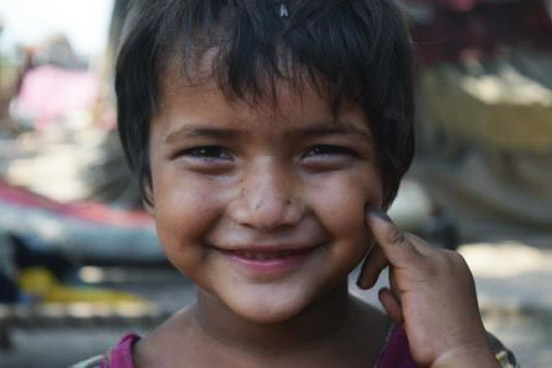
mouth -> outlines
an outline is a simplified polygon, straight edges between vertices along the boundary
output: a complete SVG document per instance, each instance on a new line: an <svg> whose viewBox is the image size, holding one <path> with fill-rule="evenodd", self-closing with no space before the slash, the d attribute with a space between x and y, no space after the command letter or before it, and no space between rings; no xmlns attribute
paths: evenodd
<svg viewBox="0 0 552 368"><path fill-rule="evenodd" d="M316 250L320 248L320 244L316 246L302 247L296 247L298 248L278 246L249 246L237 249L223 249L216 247L212 247L217 251L230 260L233 264L249 273L261 276L276 276L293 271L298 268L308 260Z"/></svg>
<svg viewBox="0 0 552 368"><path fill-rule="evenodd" d="M250 260L263 261L267 261L283 259L307 254L313 251L317 247L309 247L311 248L299 249L295 249L277 250L273 251L267 250L247 249L241 250L229 250L217 249L221 252L228 255Z"/></svg>

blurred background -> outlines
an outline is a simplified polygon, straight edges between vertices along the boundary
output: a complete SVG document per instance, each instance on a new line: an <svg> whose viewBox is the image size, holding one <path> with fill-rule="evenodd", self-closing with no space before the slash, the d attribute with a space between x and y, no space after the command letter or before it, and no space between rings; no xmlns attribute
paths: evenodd
<svg viewBox="0 0 552 368"><path fill-rule="evenodd" d="M143 212L135 183L128 172L116 133L112 67L122 25L130 0L0 0L0 367L64 367L112 347L126 330L145 332L192 299L193 286L168 265L160 250L151 219ZM416 74L418 151L415 162L389 214L405 229L420 234L436 246L461 251L474 273L485 326L514 351L523 367L552 367L552 0L402 0L411 30L417 58ZM354 293L377 305L374 291ZM386 284L386 275L382 275L380 285Z"/></svg>

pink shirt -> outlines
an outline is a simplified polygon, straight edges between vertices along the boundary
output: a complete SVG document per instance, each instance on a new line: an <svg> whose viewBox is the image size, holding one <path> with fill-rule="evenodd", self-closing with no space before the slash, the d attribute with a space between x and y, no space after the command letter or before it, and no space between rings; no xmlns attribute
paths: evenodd
<svg viewBox="0 0 552 368"><path fill-rule="evenodd" d="M405 331L399 327L395 327L391 332L385 345L382 350L375 368L413 368L417 367L410 353ZM126 334L108 356L104 356L95 361L88 361L89 364L74 366L80 368L135 368L133 361L132 352L133 345L141 338L133 333Z"/></svg>

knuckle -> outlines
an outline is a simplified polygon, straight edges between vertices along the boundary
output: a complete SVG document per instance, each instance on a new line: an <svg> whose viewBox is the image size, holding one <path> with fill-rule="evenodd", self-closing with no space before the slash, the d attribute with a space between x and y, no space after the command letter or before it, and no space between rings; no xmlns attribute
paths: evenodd
<svg viewBox="0 0 552 368"><path fill-rule="evenodd" d="M406 238L403 232L397 229L394 229L392 233L389 236L389 242L393 244L402 244L406 242Z"/></svg>
<svg viewBox="0 0 552 368"><path fill-rule="evenodd" d="M473 279L473 276L468 264L467 263L465 259L461 254L457 252L453 252L454 254L454 259L455 265L459 273L460 273L469 279Z"/></svg>
<svg viewBox="0 0 552 368"><path fill-rule="evenodd" d="M435 277L439 275L440 273L440 269L439 265L434 262L428 261L430 260L426 260L424 261L419 263L417 267L424 275L427 275L431 277Z"/></svg>
<svg viewBox="0 0 552 368"><path fill-rule="evenodd" d="M471 278L471 272L465 260L461 254L455 251L445 250L441 250L436 254L436 262L443 271L450 275L455 275L458 279Z"/></svg>
<svg viewBox="0 0 552 368"><path fill-rule="evenodd" d="M412 233L408 233L408 239L412 241L421 244L427 244L427 242L423 239L417 235Z"/></svg>
<svg viewBox="0 0 552 368"><path fill-rule="evenodd" d="M435 261L443 267L449 268L449 267L453 266L454 262L452 258L447 252L448 251L438 249L434 249L433 253L434 255Z"/></svg>
<svg viewBox="0 0 552 368"><path fill-rule="evenodd" d="M432 249L430 252L426 252L422 262L420 262L418 266L423 273L427 275L438 277L440 275L450 272L452 264L448 257L446 253L440 250L436 250Z"/></svg>
<svg viewBox="0 0 552 368"><path fill-rule="evenodd" d="M448 265L455 268L460 269L468 268L466 263L463 257L457 252L448 250L444 250L443 253L447 262Z"/></svg>

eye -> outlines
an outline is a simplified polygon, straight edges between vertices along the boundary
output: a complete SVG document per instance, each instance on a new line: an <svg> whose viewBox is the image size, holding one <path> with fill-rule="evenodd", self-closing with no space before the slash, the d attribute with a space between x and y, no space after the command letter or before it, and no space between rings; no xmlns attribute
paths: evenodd
<svg viewBox="0 0 552 368"><path fill-rule="evenodd" d="M190 157L195 159L214 160L233 160L232 154L231 156L226 149L220 146L200 146L183 150L179 155Z"/></svg>
<svg viewBox="0 0 552 368"><path fill-rule="evenodd" d="M303 154L302 158L305 158L321 156L351 156L355 157L358 156L356 152L349 148L341 146L333 145L317 145L312 147L311 147Z"/></svg>
<svg viewBox="0 0 552 368"><path fill-rule="evenodd" d="M218 175L226 173L234 167L235 156L223 146L211 145L210 145L192 147L182 150L175 154L174 159L182 168L203 174L214 175Z"/></svg>
<svg viewBox="0 0 552 368"><path fill-rule="evenodd" d="M333 171L348 167L359 157L356 151L347 147L339 145L316 145L311 147L310 147L305 151L301 157L302 166L303 165L310 170L317 172Z"/></svg>

